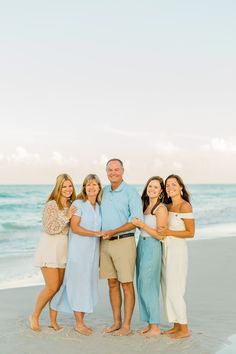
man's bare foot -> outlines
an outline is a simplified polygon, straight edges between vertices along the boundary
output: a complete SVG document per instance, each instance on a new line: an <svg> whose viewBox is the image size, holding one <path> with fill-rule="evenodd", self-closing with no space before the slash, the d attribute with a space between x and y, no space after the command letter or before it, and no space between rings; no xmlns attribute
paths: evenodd
<svg viewBox="0 0 236 354"><path fill-rule="evenodd" d="M144 337L149 338L156 336L159 336L161 333L159 328L159 330L157 329L150 329L150 330L142 334Z"/></svg>
<svg viewBox="0 0 236 354"><path fill-rule="evenodd" d="M143 334L149 331L150 327L149 325L141 329L137 330L137 333L142 334Z"/></svg>
<svg viewBox="0 0 236 354"><path fill-rule="evenodd" d="M34 331L41 331L40 325L39 324L38 319L37 319L32 315L30 315L28 319L29 320L30 328Z"/></svg>
<svg viewBox="0 0 236 354"><path fill-rule="evenodd" d="M173 339L178 339L185 338L190 336L190 331L178 331L178 332L171 334L169 337Z"/></svg>
<svg viewBox="0 0 236 354"><path fill-rule="evenodd" d="M53 329L56 331L58 331L62 330L62 328L57 322L55 323L51 323L48 327L48 328L52 328Z"/></svg>
<svg viewBox="0 0 236 354"><path fill-rule="evenodd" d="M113 335L116 336L127 336L133 334L133 332L130 328L126 328L122 327L121 328L113 332Z"/></svg>
<svg viewBox="0 0 236 354"><path fill-rule="evenodd" d="M88 327L84 325L76 325L75 327L75 331L76 331L81 334L87 336L91 335L92 334L92 330Z"/></svg>
<svg viewBox="0 0 236 354"><path fill-rule="evenodd" d="M108 327L103 330L103 333L112 333L120 329L121 325L120 323L114 323L112 326Z"/></svg>
<svg viewBox="0 0 236 354"><path fill-rule="evenodd" d="M179 332L179 327L178 326L174 326L174 327L168 330L160 332L162 333L160 334L166 335L176 333L178 330Z"/></svg>

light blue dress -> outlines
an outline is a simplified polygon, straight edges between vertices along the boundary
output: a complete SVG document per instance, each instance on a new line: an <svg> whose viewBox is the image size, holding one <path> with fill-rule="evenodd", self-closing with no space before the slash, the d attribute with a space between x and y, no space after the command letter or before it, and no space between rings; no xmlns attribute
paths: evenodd
<svg viewBox="0 0 236 354"><path fill-rule="evenodd" d="M100 238L95 236L82 236L75 234L70 230L69 238L68 257L63 284L60 289L53 298L50 305L53 310L70 313L74 311L89 313L93 312L94 307L98 300L98 281L99 259L99 252ZM76 200L73 204L77 207L76 215L80 217L80 226L93 231L101 231L101 218L100 207L97 203L95 210L89 201Z"/></svg>
<svg viewBox="0 0 236 354"><path fill-rule="evenodd" d="M161 271L162 249L161 242L148 234L141 228L141 234L139 238L137 250L136 271L136 283L138 296L139 308L141 320L150 324L160 324L160 302L159 298L160 292L160 279ZM156 215L148 214L144 216L144 222L152 228L156 228Z"/></svg>

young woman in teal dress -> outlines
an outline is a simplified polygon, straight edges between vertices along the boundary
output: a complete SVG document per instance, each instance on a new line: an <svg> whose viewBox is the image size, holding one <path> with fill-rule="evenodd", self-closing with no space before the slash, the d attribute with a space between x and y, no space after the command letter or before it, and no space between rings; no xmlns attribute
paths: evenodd
<svg viewBox="0 0 236 354"><path fill-rule="evenodd" d="M142 321L147 323L146 327L138 331L142 335L146 337L151 337L160 335L160 305L159 301L162 252L161 240L163 240L164 236L160 236L158 232L167 228L168 214L167 208L163 203L166 198L166 196L163 179L158 176L153 176L146 183L142 196L144 218L144 222L137 218L132 219L133 224L141 229L141 233L139 238L137 250L136 273L136 281L139 305L140 315Z"/></svg>

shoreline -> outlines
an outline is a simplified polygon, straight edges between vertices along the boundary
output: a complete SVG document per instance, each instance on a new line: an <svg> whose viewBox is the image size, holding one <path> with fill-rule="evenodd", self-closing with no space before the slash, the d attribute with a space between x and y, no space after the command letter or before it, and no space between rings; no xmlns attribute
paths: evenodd
<svg viewBox="0 0 236 354"><path fill-rule="evenodd" d="M111 324L112 317L106 281L99 280L99 302L93 314L87 316L88 324L94 326L94 334L89 337L84 337L73 330L73 317L62 314L59 315L59 322L64 326L63 331L56 332L47 328L48 318L48 309L43 310L42 320L43 330L39 333L35 333L29 328L28 317L32 310L34 302L40 286L30 286L0 290L0 309L1 313L0 324L0 351L5 354L9 354L15 351L20 354L47 354L55 351L59 354L66 352L73 354L79 352L89 354L125 354L140 353L149 354L160 353L207 354L216 353L222 349L230 347L230 339L236 332L236 314L234 294L236 286L233 281L236 274L236 260L234 254L236 246L236 237L230 237L212 240L196 240L196 242L188 242L189 256L189 269L186 298L191 337L180 340L174 340L164 336L150 339L146 339L136 333L128 337L117 338L111 335L105 335L101 333L103 328ZM132 328L136 330L143 325L139 319L138 307L136 303L132 324ZM161 326L166 328L168 324L161 312Z"/></svg>
<svg viewBox="0 0 236 354"><path fill-rule="evenodd" d="M2 268L2 274L11 273L6 275L8 276L7 280L6 280L0 276L0 290L9 289L17 289L22 287L24 288L34 286L41 286L44 282L43 277L41 273L39 268L33 266L34 250L31 254L14 256L12 255L4 255L0 256L0 261ZM198 235L193 238L187 239L187 244L194 243L204 241L214 241L220 239L224 240L230 238L236 238L236 231L231 233L224 236L214 235L203 236L202 237L203 233L199 234L200 229L198 231ZM16 272L17 270L17 274L13 274Z"/></svg>

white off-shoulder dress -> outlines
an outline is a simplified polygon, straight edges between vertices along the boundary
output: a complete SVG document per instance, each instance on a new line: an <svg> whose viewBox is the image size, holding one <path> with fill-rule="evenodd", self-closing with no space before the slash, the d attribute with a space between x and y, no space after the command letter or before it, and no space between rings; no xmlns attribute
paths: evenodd
<svg viewBox="0 0 236 354"><path fill-rule="evenodd" d="M53 200L46 203L43 213L43 231L34 259L34 265L39 267L60 268L65 268L67 261L68 233L69 231L69 220L66 215L68 208L60 210L57 205L56 201Z"/></svg>
<svg viewBox="0 0 236 354"><path fill-rule="evenodd" d="M184 299L186 284L188 265L188 253L186 239L168 236L163 243L162 271L161 280L161 285L164 305L169 323L187 324L186 304ZM168 229L176 231L185 231L185 225L183 219L194 219L193 213L183 213L169 212Z"/></svg>

